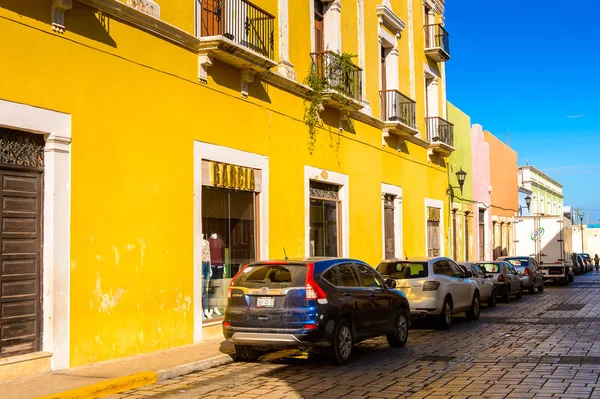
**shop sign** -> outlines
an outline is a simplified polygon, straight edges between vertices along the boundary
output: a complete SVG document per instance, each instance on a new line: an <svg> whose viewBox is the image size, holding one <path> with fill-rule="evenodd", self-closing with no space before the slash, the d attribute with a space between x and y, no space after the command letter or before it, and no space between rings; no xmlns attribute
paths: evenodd
<svg viewBox="0 0 600 399"><path fill-rule="evenodd" d="M426 220L430 221L439 222L440 220L440 208L427 207L428 213L428 219Z"/></svg>
<svg viewBox="0 0 600 399"><path fill-rule="evenodd" d="M209 170L210 184L214 186L219 187L240 190L251 191L255 191L255 170L250 168L210 161L209 164Z"/></svg>

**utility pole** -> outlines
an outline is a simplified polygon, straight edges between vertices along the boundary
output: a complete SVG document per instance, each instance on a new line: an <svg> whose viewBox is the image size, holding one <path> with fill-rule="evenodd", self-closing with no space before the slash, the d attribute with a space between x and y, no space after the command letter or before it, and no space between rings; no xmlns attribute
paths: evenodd
<svg viewBox="0 0 600 399"><path fill-rule="evenodd" d="M582 210L578 209L577 210L577 214L579 218L580 222L581 237L582 243L581 245L582 249L582 254L584 251L584 240L583 225L582 223L583 219L583 215L580 211Z"/></svg>

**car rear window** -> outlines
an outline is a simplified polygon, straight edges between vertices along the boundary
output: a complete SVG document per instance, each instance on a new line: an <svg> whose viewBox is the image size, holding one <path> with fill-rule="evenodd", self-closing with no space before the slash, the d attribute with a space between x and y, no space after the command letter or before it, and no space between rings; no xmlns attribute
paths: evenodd
<svg viewBox="0 0 600 399"><path fill-rule="evenodd" d="M525 267L529 266L529 260L527 259L505 259L505 261L511 263L515 268L520 267Z"/></svg>
<svg viewBox="0 0 600 399"><path fill-rule="evenodd" d="M428 266L426 262L410 262L402 261L400 262L383 262L377 267L377 271L385 277L388 277L394 279L410 279L428 277Z"/></svg>
<svg viewBox="0 0 600 399"><path fill-rule="evenodd" d="M500 271L500 265L496 263L478 263L479 268L480 267L488 273L499 273Z"/></svg>
<svg viewBox="0 0 600 399"><path fill-rule="evenodd" d="M234 287L259 288L263 287L274 288L304 287L306 282L306 267L302 265L292 265L287 264L283 265L266 265L250 266L244 269L236 278L233 283Z"/></svg>
<svg viewBox="0 0 600 399"><path fill-rule="evenodd" d="M522 273L520 274L524 274L526 269L526 266L514 266L514 268L516 271Z"/></svg>

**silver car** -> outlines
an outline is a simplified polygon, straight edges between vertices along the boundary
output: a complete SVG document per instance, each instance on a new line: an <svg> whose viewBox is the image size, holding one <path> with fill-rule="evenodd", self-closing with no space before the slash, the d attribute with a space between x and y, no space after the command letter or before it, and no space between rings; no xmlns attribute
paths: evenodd
<svg viewBox="0 0 600 399"><path fill-rule="evenodd" d="M483 269L488 277L491 279L496 289L496 295L501 296L504 302L509 303L511 295L515 295L516 299L522 298L523 294L523 284L517 272L510 263L503 261L483 261L476 264Z"/></svg>
<svg viewBox="0 0 600 399"><path fill-rule="evenodd" d="M507 261L512 265L519 275L524 287L530 294L534 294L537 287L538 292L543 292L544 288L544 276L538 269L537 263L533 257L523 256L512 256L510 257L501 257L496 260L501 261Z"/></svg>
<svg viewBox="0 0 600 399"><path fill-rule="evenodd" d="M496 299L496 289L492 281L486 274L479 266L472 262L460 262L458 263L465 271L470 271L472 275L471 280L475 281L479 287L480 295L480 299L482 303L485 302L487 303L488 307L495 307L497 302Z"/></svg>

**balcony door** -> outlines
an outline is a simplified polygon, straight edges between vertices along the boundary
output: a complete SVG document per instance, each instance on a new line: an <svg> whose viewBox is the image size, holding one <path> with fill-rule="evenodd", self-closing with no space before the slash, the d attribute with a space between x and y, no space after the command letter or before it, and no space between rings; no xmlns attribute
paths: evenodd
<svg viewBox="0 0 600 399"><path fill-rule="evenodd" d="M220 35L224 29L225 17L225 6L226 2L222 0L203 0L202 3L201 28L201 37Z"/></svg>
<svg viewBox="0 0 600 399"><path fill-rule="evenodd" d="M321 52L325 51L324 28L324 8L323 3L319 0L314 0L314 32L315 48L315 52Z"/></svg>

